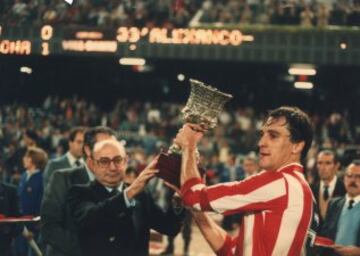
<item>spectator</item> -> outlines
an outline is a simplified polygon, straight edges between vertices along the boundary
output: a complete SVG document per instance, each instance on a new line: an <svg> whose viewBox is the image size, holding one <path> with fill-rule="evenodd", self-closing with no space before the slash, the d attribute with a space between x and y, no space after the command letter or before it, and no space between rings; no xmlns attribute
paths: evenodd
<svg viewBox="0 0 360 256"><path fill-rule="evenodd" d="M26 152L23 160L24 168L27 170L22 174L18 189L19 193L20 199L21 214L28 216L40 216L40 207L43 194L43 180L42 173L47 162L47 155L45 151L39 148L35 147L30 147ZM23 237L18 237L17 242L17 252L21 255L25 255L30 253L31 251ZM34 238L35 242L37 240L40 229L39 225L26 225L26 228L30 231L24 235L26 239Z"/></svg>
<svg viewBox="0 0 360 256"><path fill-rule="evenodd" d="M69 151L64 155L56 159L49 161L44 171L43 179L44 181L44 189L48 183L50 179L52 174L57 170L61 169L65 169L73 167L78 167L84 163L83 157L83 148L85 127L77 127L70 130L69 140L68 145L69 143Z"/></svg>
<svg viewBox="0 0 360 256"><path fill-rule="evenodd" d="M335 242L335 246L332 247L332 250L325 250L320 254L324 256L341 255L360 255L360 180L360 160L355 160L347 168L344 180L346 189L346 195L341 197L335 198L330 201L322 231L322 235L326 236Z"/></svg>
<svg viewBox="0 0 360 256"><path fill-rule="evenodd" d="M330 12L329 11L327 5L323 4L319 4L316 15L317 19L317 26L320 27L324 27L328 25L329 23Z"/></svg>
<svg viewBox="0 0 360 256"><path fill-rule="evenodd" d="M301 20L300 25L304 27L312 27L313 25L314 14L313 13L308 5L306 5L304 10L301 12L300 16Z"/></svg>
<svg viewBox="0 0 360 256"><path fill-rule="evenodd" d="M243 160L242 167L244 171L244 178L247 178L258 173L259 171L258 161L256 155L250 153L249 155L245 156L245 158Z"/></svg>
<svg viewBox="0 0 360 256"><path fill-rule="evenodd" d="M345 188L343 182L337 176L337 172L340 166L340 164L335 153L329 150L324 150L319 152L317 156L317 160L316 164L320 180L312 186L312 190L318 204L320 213L320 228L326 213L328 205L330 199L339 196L343 196L345 193Z"/></svg>

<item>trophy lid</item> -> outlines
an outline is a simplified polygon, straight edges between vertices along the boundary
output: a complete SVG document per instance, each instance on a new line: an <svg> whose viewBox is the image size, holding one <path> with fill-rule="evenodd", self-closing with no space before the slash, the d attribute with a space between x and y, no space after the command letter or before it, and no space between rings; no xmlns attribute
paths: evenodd
<svg viewBox="0 0 360 256"><path fill-rule="evenodd" d="M223 110L224 104L234 97L230 94L228 94L220 91L216 88L194 79L190 79L191 89L190 95L185 107L182 111L184 121L201 125L206 129L214 128L217 123L217 119L219 115Z"/></svg>

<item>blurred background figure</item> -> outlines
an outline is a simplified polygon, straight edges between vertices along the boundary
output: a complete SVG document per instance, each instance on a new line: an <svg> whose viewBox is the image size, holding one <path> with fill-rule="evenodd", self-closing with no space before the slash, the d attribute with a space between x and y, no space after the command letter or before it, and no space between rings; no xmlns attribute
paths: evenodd
<svg viewBox="0 0 360 256"><path fill-rule="evenodd" d="M330 150L323 150L318 153L317 158L316 165L318 172L319 177L319 181L312 186L312 190L317 202L320 214L320 229L324 219L330 199L335 197L342 196L346 193L344 184L342 180L342 177L338 177L338 172L340 167L340 163L338 160L335 152Z"/></svg>
<svg viewBox="0 0 360 256"><path fill-rule="evenodd" d="M10 156L7 162L9 166L10 175L9 178L11 178L11 182L17 184L19 181L21 176L25 170L23 164L23 158L29 148L38 146L39 141L39 137L36 130L31 129L25 129L22 135L22 139L20 145L20 147L14 152L12 156Z"/></svg>
<svg viewBox="0 0 360 256"><path fill-rule="evenodd" d="M342 255L360 255L360 160L354 160L346 169L344 180L346 191L346 195L332 199L329 203L324 224L321 231L322 235L329 238L335 242L335 245L333 249L325 249L319 254L323 256Z"/></svg>
<svg viewBox="0 0 360 256"><path fill-rule="evenodd" d="M249 177L258 173L259 172L258 159L255 153L253 151L243 158L242 167L244 171L244 177L245 179Z"/></svg>
<svg viewBox="0 0 360 256"><path fill-rule="evenodd" d="M43 171L47 163L47 153L43 150L37 147L30 147L26 152L23 158L23 165L26 171L22 174L19 185L18 190L19 195L20 199L20 204L21 214L27 216L33 216L35 217L40 216L40 210L41 202L43 194ZM18 236L16 243L17 245L16 250L18 255L34 255L31 248L27 244L27 240L33 239L38 242L38 238L40 227L38 224L31 225L25 225L29 232L23 232L23 236Z"/></svg>
<svg viewBox="0 0 360 256"><path fill-rule="evenodd" d="M132 167L134 166L130 166L126 168L125 173L124 182L128 184L132 184L135 179L137 178L138 174L136 168Z"/></svg>
<svg viewBox="0 0 360 256"><path fill-rule="evenodd" d="M224 163L218 174L219 180L220 183L234 181L239 181L244 179L245 178L245 174L244 170L241 165L237 162L237 158L235 154L231 153L227 156L227 160L225 164ZM239 223L240 215L236 214L232 215L228 215L224 216L222 223L222 227L226 230L230 231L236 228L237 223Z"/></svg>
<svg viewBox="0 0 360 256"><path fill-rule="evenodd" d="M69 168L74 167L78 167L84 164L83 153L84 135L85 131L85 127L76 127L72 128L69 134L69 138L68 143L69 149L67 153L60 157L49 161L44 171L43 180L44 178L44 188L48 183L52 174L57 170Z"/></svg>
<svg viewBox="0 0 360 256"><path fill-rule="evenodd" d="M20 216L19 199L16 188L15 186L10 185L0 182L0 216L3 217L16 217ZM13 256L13 245L15 237L22 232L23 226L12 223L1 223L1 218L0 219L0 249L1 255L8 256Z"/></svg>

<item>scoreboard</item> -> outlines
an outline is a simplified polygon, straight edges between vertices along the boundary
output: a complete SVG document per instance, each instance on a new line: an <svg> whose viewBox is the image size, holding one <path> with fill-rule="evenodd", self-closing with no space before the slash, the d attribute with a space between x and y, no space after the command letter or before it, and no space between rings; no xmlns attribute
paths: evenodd
<svg viewBox="0 0 360 256"><path fill-rule="evenodd" d="M44 25L39 27L31 26L8 26L0 24L0 55L27 55L54 56L59 55L133 57L164 59L209 60L278 63L300 63L346 65L360 65L360 30L356 28L329 27L324 29L281 26L274 26L231 28L162 28L134 27L98 28Z"/></svg>
<svg viewBox="0 0 360 256"><path fill-rule="evenodd" d="M131 51L136 51L139 45L187 45L228 46L237 47L244 43L248 43L254 41L254 35L245 35L238 29L229 30L225 29L204 29L182 28L171 29L163 28L153 28L121 27L114 29L102 29L59 27L54 27L50 25L46 25L39 27L8 27L4 25L0 25L0 55L41 55L45 56L61 54L100 54L123 55L124 47Z"/></svg>

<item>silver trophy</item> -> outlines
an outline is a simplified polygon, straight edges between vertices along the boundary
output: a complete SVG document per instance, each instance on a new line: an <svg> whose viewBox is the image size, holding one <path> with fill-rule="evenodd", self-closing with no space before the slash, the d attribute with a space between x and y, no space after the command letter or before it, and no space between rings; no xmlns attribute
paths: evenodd
<svg viewBox="0 0 360 256"><path fill-rule="evenodd" d="M223 110L225 103L234 97L233 96L222 92L215 88L197 80L190 79L191 89L190 95L185 107L182 110L182 117L184 122L200 125L203 129L208 130L216 127L219 115ZM168 182L179 187L180 185L181 157L181 149L174 143L170 148L168 152L162 152L160 155L157 166L159 170L158 176ZM202 171L201 166L198 170Z"/></svg>

